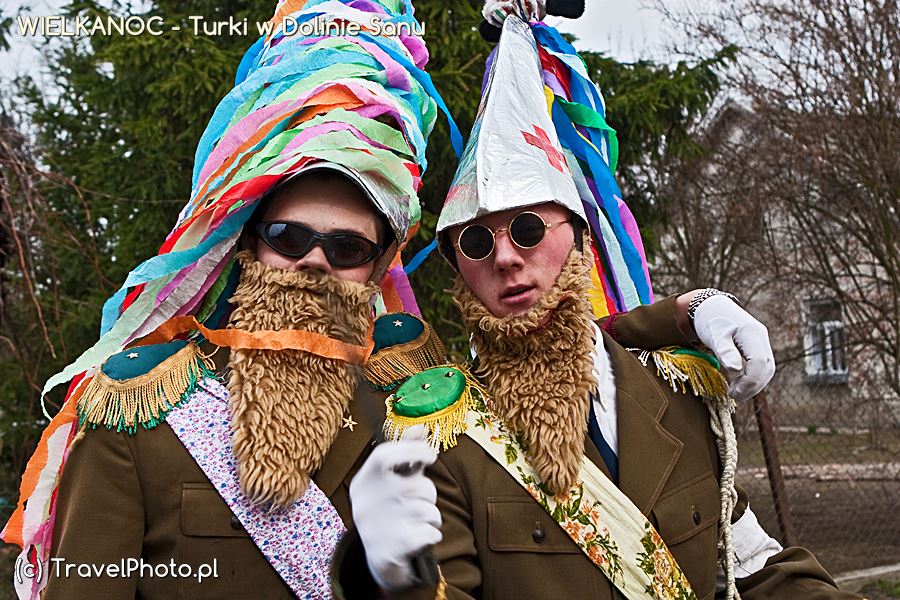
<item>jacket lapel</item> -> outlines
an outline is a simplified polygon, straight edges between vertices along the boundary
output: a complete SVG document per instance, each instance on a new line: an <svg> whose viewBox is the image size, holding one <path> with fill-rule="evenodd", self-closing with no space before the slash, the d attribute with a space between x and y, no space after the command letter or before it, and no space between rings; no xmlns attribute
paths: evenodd
<svg viewBox="0 0 900 600"><path fill-rule="evenodd" d="M376 432L380 432L384 418L384 395L373 391L367 382L360 378L355 395L349 407L349 413L355 423L352 431L347 427L341 428L313 479L316 484L327 496L331 497L361 456L376 437Z"/></svg>
<svg viewBox="0 0 900 600"><path fill-rule="evenodd" d="M619 487L646 516L657 500L683 449L683 443L663 428L660 421L668 406L668 398L656 377L631 354L604 332L604 341L610 356L617 389L617 420L619 471Z"/></svg>

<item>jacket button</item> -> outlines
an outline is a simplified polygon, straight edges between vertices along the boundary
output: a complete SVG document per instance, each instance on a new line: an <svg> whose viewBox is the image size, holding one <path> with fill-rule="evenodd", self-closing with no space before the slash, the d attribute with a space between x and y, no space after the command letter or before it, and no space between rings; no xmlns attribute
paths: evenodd
<svg viewBox="0 0 900 600"><path fill-rule="evenodd" d="M243 530L243 526L240 521L236 516L232 516L230 524L232 528L232 529L239 530Z"/></svg>
<svg viewBox="0 0 900 600"><path fill-rule="evenodd" d="M695 524L695 525L699 525L702 519L702 517L699 511L695 510L694 511L692 517Z"/></svg>
<svg viewBox="0 0 900 600"><path fill-rule="evenodd" d="M538 527L533 530L532 535L532 539L537 543L542 543L545 538L545 534L542 529Z"/></svg>

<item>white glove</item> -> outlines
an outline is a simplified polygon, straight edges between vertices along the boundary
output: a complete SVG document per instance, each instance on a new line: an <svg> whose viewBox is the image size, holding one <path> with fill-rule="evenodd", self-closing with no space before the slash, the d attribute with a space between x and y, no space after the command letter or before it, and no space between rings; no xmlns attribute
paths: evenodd
<svg viewBox="0 0 900 600"><path fill-rule="evenodd" d="M726 372L735 375L729 383L729 395L739 402L751 398L766 386L775 373L775 362L766 327L730 299L722 295L714 295L704 301L697 307L694 317L694 328L699 339L714 353Z"/></svg>
<svg viewBox="0 0 900 600"><path fill-rule="evenodd" d="M504 20L511 14L515 14L521 18L524 22L539 21L543 20L546 15L546 0L486 0L482 12L484 19L496 27L502 27Z"/></svg>
<svg viewBox="0 0 900 600"><path fill-rule="evenodd" d="M411 561L417 554L442 540L441 517L436 504L436 489L432 481L425 476L424 467L434 462L437 456L435 450L425 442L424 427L409 429L401 441L383 443L377 446L350 484L349 493L354 521L365 549L370 572L381 588L394 592L413 586L416 582Z"/></svg>

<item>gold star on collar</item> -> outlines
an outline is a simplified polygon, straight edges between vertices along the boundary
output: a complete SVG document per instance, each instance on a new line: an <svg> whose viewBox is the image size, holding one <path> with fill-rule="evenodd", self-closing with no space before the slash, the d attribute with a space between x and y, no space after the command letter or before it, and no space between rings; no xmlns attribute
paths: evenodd
<svg viewBox="0 0 900 600"><path fill-rule="evenodd" d="M349 429L351 432L354 431L354 428L358 423L353 420L352 414L343 418L343 423L342 428Z"/></svg>

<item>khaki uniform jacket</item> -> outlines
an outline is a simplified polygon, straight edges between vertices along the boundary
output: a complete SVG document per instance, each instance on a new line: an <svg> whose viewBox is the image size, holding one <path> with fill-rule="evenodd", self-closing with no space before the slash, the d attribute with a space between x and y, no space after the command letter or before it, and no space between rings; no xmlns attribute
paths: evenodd
<svg viewBox="0 0 900 600"><path fill-rule="evenodd" d="M45 597L51 600L152 598L157 599L285 599L295 597L265 558L170 427L164 423L153 429L137 431L134 435L111 432L101 428L87 432L73 448L60 482L52 556L64 559L67 564L118 564L125 558L141 559L148 565L171 564L208 565L216 565L218 575L199 582L195 578L153 577L147 570L141 578L79 577L74 566L66 577L64 564L59 564L59 577L51 564L50 579ZM351 522L348 485L367 455L379 424L372 421L380 408L383 420L384 397L362 381L349 410L357 424L353 430L341 429L313 480L331 500L345 524Z"/></svg>
<svg viewBox="0 0 900 600"><path fill-rule="evenodd" d="M274 571L168 425L164 423L151 430L140 429L133 435L99 429L88 431L72 449L61 478L51 556L66 560L51 566L46 598L52 600L153 598L157 599L250 598L291 598L291 592ZM331 500L345 524L352 526L347 486L368 455L384 416L384 394L373 392L362 382L349 410L358 424L353 431L342 428L313 480ZM616 334L624 343L658 346L687 343L675 324L674 296L652 306L636 309L616 320ZM210 565L214 560L218 576L199 582L194 578L155 577L105 578L77 576L76 564L117 564L126 559L143 559L145 564ZM214 355L220 372L228 360L226 349ZM66 577L66 563L72 567Z"/></svg>
<svg viewBox="0 0 900 600"><path fill-rule="evenodd" d="M433 550L448 584L448 599L478 598L494 600L611 599L622 596L536 501L471 438L461 435L457 446L441 454L429 473L437 487L443 539ZM605 334L617 387L619 487L654 524L677 560L700 600L714 598L716 584L720 465L705 405L696 397L675 392L650 369ZM743 600L768 598L781 600L857 598L836 588L833 581L807 550L791 547L771 558L763 569L738 583ZM608 469L589 436L585 439L586 456L609 476ZM394 596L398 599L434 597L434 589L418 589ZM747 506L743 495L735 520Z"/></svg>

